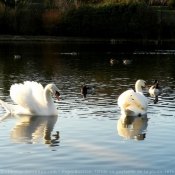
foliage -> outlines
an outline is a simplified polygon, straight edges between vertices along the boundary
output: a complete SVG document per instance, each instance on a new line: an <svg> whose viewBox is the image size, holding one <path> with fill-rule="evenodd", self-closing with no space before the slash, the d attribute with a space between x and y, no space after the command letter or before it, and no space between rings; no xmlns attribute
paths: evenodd
<svg viewBox="0 0 175 175"><path fill-rule="evenodd" d="M175 9L175 0L168 0L167 4L170 9Z"/></svg>
<svg viewBox="0 0 175 175"><path fill-rule="evenodd" d="M160 8L151 6L148 4L148 0L73 0L34 0L20 0L16 1L16 5L14 7L14 0L9 0L5 7L4 4L5 0L0 0L0 25L2 26L0 29L0 34L36 35L54 35L61 36L94 37L123 38L127 39L129 38L136 39L134 38L150 39L148 38L156 39L162 37L167 38L171 38L175 37L175 23L174 19L175 15L166 10L162 4ZM36 4L40 4L45 5L43 10L38 10ZM173 2L175 0L169 0L169 1ZM165 2L164 0L159 2ZM172 8L174 8L172 4Z"/></svg>
<svg viewBox="0 0 175 175"><path fill-rule="evenodd" d="M17 11L16 18L16 25L15 30L17 34L28 35L38 35L42 34L42 30L41 26L42 24L41 17L41 13L36 11L19 11L18 13Z"/></svg>
<svg viewBox="0 0 175 175"><path fill-rule="evenodd" d="M133 30L137 32L137 34L143 37L143 39L147 39L149 35L155 34L154 30L155 31L157 27L157 22L158 20L156 12L155 14L155 9L151 8L143 2L138 4L137 3L135 15L132 19L132 24Z"/></svg>
<svg viewBox="0 0 175 175"><path fill-rule="evenodd" d="M25 6L25 4L29 2L31 0L0 0L0 2L6 6L6 7L15 8L21 8Z"/></svg>
<svg viewBox="0 0 175 175"><path fill-rule="evenodd" d="M82 6L76 10L74 9L70 10L65 16L62 26L64 27L64 35L68 34L72 36L107 37L111 37L111 36L119 38L138 37L148 37L152 30L156 25L156 14L150 7L145 4L135 3L124 3L122 4L118 4L106 6Z"/></svg>
<svg viewBox="0 0 175 175"><path fill-rule="evenodd" d="M42 14L42 18L43 28L46 34L51 35L57 35L59 34L58 30L59 32L60 17L60 13L56 11L46 11L46 12Z"/></svg>

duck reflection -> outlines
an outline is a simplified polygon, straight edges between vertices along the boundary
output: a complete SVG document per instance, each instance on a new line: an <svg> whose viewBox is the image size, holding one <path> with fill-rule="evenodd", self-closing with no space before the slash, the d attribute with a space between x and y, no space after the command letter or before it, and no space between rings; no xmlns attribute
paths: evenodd
<svg viewBox="0 0 175 175"><path fill-rule="evenodd" d="M31 116L21 115L19 116L15 115L15 116L18 120L18 121L14 127L11 132L11 140L14 142L24 142L30 144L35 144L41 141L39 140L42 138L43 138L44 144L48 144L50 146L58 146L59 141L57 140L60 138L56 138L52 139L51 133L57 120L58 116Z"/></svg>
<svg viewBox="0 0 175 175"><path fill-rule="evenodd" d="M118 121L117 126L118 134L123 137L127 139L144 140L146 137L146 132L145 132L148 125L148 120L147 115L143 115L145 116L137 117L125 116L125 117L123 116L122 115Z"/></svg>

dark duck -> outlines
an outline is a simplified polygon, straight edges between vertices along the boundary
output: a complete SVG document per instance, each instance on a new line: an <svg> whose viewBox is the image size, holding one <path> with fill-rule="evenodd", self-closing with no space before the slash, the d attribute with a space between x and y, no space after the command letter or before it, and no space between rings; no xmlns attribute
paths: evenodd
<svg viewBox="0 0 175 175"><path fill-rule="evenodd" d="M95 87L84 84L83 86L82 84L81 92L83 95L85 99L86 97L86 95L89 94L93 94L94 92L94 88Z"/></svg>

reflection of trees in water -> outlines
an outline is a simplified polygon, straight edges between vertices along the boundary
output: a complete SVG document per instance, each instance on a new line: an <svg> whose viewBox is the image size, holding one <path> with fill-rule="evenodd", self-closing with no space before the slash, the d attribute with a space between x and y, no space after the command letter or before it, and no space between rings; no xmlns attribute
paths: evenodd
<svg viewBox="0 0 175 175"><path fill-rule="evenodd" d="M118 121L117 126L118 134L123 137L127 139L144 140L146 136L146 131L148 124L148 120L147 116L136 117L128 116L125 117L123 116L122 115Z"/></svg>

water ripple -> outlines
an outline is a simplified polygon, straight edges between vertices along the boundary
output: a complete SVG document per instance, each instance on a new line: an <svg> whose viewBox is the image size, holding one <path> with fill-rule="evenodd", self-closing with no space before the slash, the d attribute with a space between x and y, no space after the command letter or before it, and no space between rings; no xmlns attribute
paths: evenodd
<svg viewBox="0 0 175 175"><path fill-rule="evenodd" d="M32 170L45 169L59 170L59 168L70 170L73 169L87 169L92 171L97 169L114 170L121 169L125 170L162 169L174 169L174 143L172 138L174 138L175 108L175 82L174 57L169 54L118 54L120 45L113 45L110 54L101 53L101 50L111 49L111 46L101 45L99 47L100 52L96 53L97 45L79 44L72 44L67 48L67 43L63 44L47 43L32 44L20 43L1 44L0 53L0 66L1 70L0 79L0 98L5 101L14 104L9 95L10 86L15 83L20 83L26 80L38 81L44 85L53 82L57 85L60 90L62 100L58 101L54 97L54 101L59 113L57 119L43 118L42 117L31 119L24 116L16 119L13 115L8 118L1 118L0 126L1 130L1 156L3 160L0 165L6 169L30 169ZM137 79L145 79L150 88L155 79L159 79L161 87L164 87L164 93L158 96L158 102L154 105L154 98L150 97L146 89L143 94L148 98L149 102L147 118L129 118L123 121L120 114L120 109L117 104L117 97L124 91L130 89L134 89L134 85ZM80 88L84 83L95 86L95 93L88 95L85 99L80 92ZM17 63L11 64L13 58L11 57L16 51L20 51L24 55L24 59ZM122 63L122 59L133 59L132 64L127 66ZM75 57L69 54L52 54L55 53L72 53L77 50L80 54ZM119 63L111 66L110 61L111 58L119 59ZM56 131L60 131L60 138L57 140L52 136ZM0 113L2 117L6 111L0 106ZM164 47L162 45L154 47Z"/></svg>

